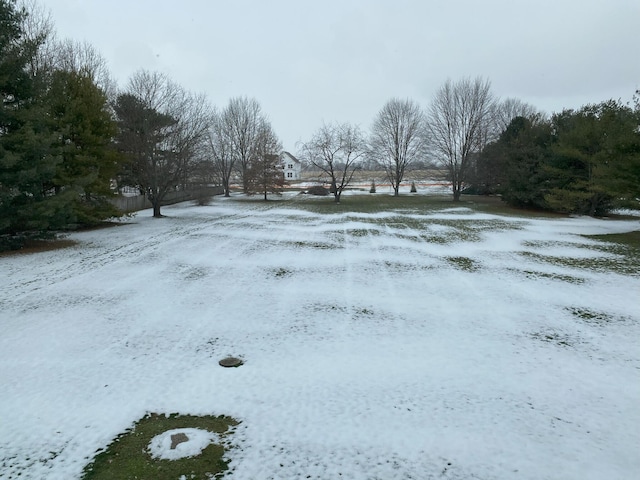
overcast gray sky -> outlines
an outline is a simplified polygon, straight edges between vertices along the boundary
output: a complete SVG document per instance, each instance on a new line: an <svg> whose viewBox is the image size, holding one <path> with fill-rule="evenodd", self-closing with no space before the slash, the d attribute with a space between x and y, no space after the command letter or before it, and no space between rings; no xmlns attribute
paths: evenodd
<svg viewBox="0 0 640 480"><path fill-rule="evenodd" d="M90 42L104 55L119 86L125 86L130 74L141 68L163 72L189 90L206 93L213 104L223 108L232 96L256 97L287 150L296 152L296 141L306 141L324 121L350 121L367 130L383 104L392 97L411 98L426 107L435 91L448 79L482 76L491 80L494 93L501 97L517 97L549 113L615 98L630 101L636 88L640 88L640 1L636 0L314 0L40 0L51 12L59 37Z"/></svg>

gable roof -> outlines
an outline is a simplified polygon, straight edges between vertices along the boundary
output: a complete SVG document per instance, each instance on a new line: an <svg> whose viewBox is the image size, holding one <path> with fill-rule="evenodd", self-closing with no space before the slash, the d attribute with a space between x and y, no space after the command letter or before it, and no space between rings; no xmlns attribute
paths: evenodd
<svg viewBox="0 0 640 480"><path fill-rule="evenodd" d="M282 153L282 157L286 157L285 156L289 157L289 159L296 163L300 163L298 159L293 155L290 153L286 151L283 151Z"/></svg>

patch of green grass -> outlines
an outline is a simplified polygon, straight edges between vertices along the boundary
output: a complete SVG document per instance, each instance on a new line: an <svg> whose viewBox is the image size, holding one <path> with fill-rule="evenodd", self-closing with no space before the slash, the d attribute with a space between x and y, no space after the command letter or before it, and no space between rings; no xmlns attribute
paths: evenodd
<svg viewBox="0 0 640 480"><path fill-rule="evenodd" d="M558 345L564 347L569 347L573 346L574 342L568 335L560 334L556 332L550 331L552 332L540 332L532 333L531 337L537 340Z"/></svg>
<svg viewBox="0 0 640 480"><path fill-rule="evenodd" d="M426 243L430 243L442 245L446 245L456 241L455 237L453 235L449 236L441 235L421 235L420 239Z"/></svg>
<svg viewBox="0 0 640 480"><path fill-rule="evenodd" d="M573 315L585 320L607 320L610 316L604 313L595 312L591 310L583 308L572 307L568 309Z"/></svg>
<svg viewBox="0 0 640 480"><path fill-rule="evenodd" d="M339 204L334 203L333 197L326 197L321 199L315 198L308 199L303 197L296 197L295 203L296 207L319 214L328 214L352 212L361 213L374 213L400 209L412 211L423 211L427 209L439 209L462 205L452 201L451 197L431 195L402 195L397 197L387 194L376 194L372 195L343 195Z"/></svg>
<svg viewBox="0 0 640 480"><path fill-rule="evenodd" d="M520 217L533 218L560 218L565 217L568 215L541 210L529 209L512 207L502 201L501 196L469 195L463 195L459 204L472 208L477 211L499 215Z"/></svg>
<svg viewBox="0 0 640 480"><path fill-rule="evenodd" d="M396 236L409 240L422 241L443 245L458 242L476 242L481 240L481 233L480 229L474 227L472 222L464 219L456 220L435 219L421 220L406 216L408 217L395 217L392 219L383 219L376 221L381 225L393 229ZM448 228L437 229L429 228L432 226L443 226Z"/></svg>
<svg viewBox="0 0 640 480"><path fill-rule="evenodd" d="M349 235L353 237L363 237L367 236L370 232L370 230L364 229L349 229L345 232Z"/></svg>
<svg viewBox="0 0 640 480"><path fill-rule="evenodd" d="M592 235L585 236L589 238L606 242L610 242L627 247L636 251L637 254L640 254L640 230L630 232L618 234Z"/></svg>
<svg viewBox="0 0 640 480"><path fill-rule="evenodd" d="M309 248L326 250L329 249L335 249L340 247L328 243L316 242L297 241L293 242L287 242L297 248Z"/></svg>
<svg viewBox="0 0 640 480"><path fill-rule="evenodd" d="M277 278L281 278L289 276L292 274L291 270L286 269L286 268L281 267L273 271L273 275Z"/></svg>
<svg viewBox="0 0 640 480"><path fill-rule="evenodd" d="M522 222L500 220L500 219L483 220L473 219L466 222L468 228L477 231L485 231L504 232L522 229Z"/></svg>
<svg viewBox="0 0 640 480"><path fill-rule="evenodd" d="M316 312L327 312L344 313L348 312L346 307L333 304L329 303L314 303L310 304L306 307L309 311Z"/></svg>
<svg viewBox="0 0 640 480"><path fill-rule="evenodd" d="M544 278L553 280L557 280L573 284L581 284L585 283L585 279L570 275L551 273L545 272L524 270L523 273L529 278Z"/></svg>
<svg viewBox="0 0 640 480"><path fill-rule="evenodd" d="M529 248L533 248L543 250L548 250L553 248L568 247L573 247L578 248L584 245L576 242L562 241L533 241L527 240L522 242L522 246Z"/></svg>
<svg viewBox="0 0 640 480"><path fill-rule="evenodd" d="M398 217L392 222L385 219L378 222L399 230L403 229L414 230L417 235L412 237L407 234L406 238L441 244L449 244L459 242L476 242L481 241L484 232L504 232L522 229L521 223L497 219L493 220L463 219L452 219L432 218L419 219L408 217Z"/></svg>
<svg viewBox="0 0 640 480"><path fill-rule="evenodd" d="M474 272L479 270L479 266L477 262L467 257L459 256L454 257L445 257L448 262L452 265L464 271L470 272Z"/></svg>
<svg viewBox="0 0 640 480"><path fill-rule="evenodd" d="M550 256L532 252L523 252L522 255L546 263L568 267L598 271L606 271L628 275L640 276L640 231L621 234L587 235L583 237L599 241L595 244L584 244L577 242L539 242L527 241L522 244L531 248L551 250L555 247L566 247L583 248L588 250L602 252L608 255L592 258L581 258Z"/></svg>
<svg viewBox="0 0 640 480"><path fill-rule="evenodd" d="M580 319L586 323L594 325L604 325L613 322L615 319L610 315L604 312L599 312L591 310L587 308L571 307L567 307L566 310L576 317ZM617 320L623 320L622 318Z"/></svg>
<svg viewBox="0 0 640 480"><path fill-rule="evenodd" d="M85 468L83 474L82 480L131 480L135 479L162 480L177 480L183 475L188 479L203 479L220 478L228 468L228 462L224 459L225 445L212 444L206 447L200 455L176 460L153 459L147 449L152 438L166 431L179 428L199 428L214 432L222 436L232 433L230 429L239 423L232 418L223 416L197 416L173 414L168 416L156 414L148 414L136 423L133 427L117 437L104 451L99 452Z"/></svg>
<svg viewBox="0 0 640 480"><path fill-rule="evenodd" d="M523 228L523 223L512 217L523 219L541 217L555 218L567 216L540 211L534 211L518 209L507 206L497 197L464 195L459 202L454 202L449 195L402 195L395 197L389 194L368 195L345 195L339 205L330 198L296 196L280 203L288 202L291 207L321 214L334 214L385 213L385 216L358 216L358 221L373 225L370 229L366 227L349 229L323 241L291 242L296 248L331 249L342 249L346 235L355 238L379 234L385 232L406 240L443 245L465 242L480 242L486 232L507 232ZM543 252L531 251L521 253L524 257L550 265L602 272L612 272L627 275L640 276L640 231L622 234L587 236L601 243L586 245L576 241L554 242L526 242L525 246ZM553 252L554 247L578 247L610 254L589 258L545 255L546 251ZM551 278L572 283L584 283L578 276L524 272L528 275ZM474 271L479 267L470 260L453 257L449 262L466 271ZM502 216L508 216L513 218L468 218L467 214L481 212ZM454 215L439 219L438 212L444 212ZM335 223L340 224L344 219L336 218Z"/></svg>
<svg viewBox="0 0 640 480"><path fill-rule="evenodd" d="M563 257L543 255L531 252L521 252L520 255L539 262L544 263L583 270L589 270L599 272L610 272L625 275L632 275L636 276L640 275L640 255L634 256L623 256L607 257L585 258Z"/></svg>

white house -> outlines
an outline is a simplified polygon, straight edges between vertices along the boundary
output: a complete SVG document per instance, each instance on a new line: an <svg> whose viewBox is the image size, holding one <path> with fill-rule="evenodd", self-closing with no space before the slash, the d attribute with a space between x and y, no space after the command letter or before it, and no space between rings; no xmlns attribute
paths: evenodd
<svg viewBox="0 0 640 480"><path fill-rule="evenodd" d="M299 180L301 176L301 164L299 160L294 157L291 153L285 151L282 152L280 158L282 166L283 164L284 178L286 181Z"/></svg>

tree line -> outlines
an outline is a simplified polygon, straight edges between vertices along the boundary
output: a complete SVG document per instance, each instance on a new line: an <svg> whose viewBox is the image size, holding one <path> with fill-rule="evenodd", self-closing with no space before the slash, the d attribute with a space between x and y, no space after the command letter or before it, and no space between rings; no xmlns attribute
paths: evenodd
<svg viewBox="0 0 640 480"><path fill-rule="evenodd" d="M309 142L303 143L302 156L330 177L336 202L359 165L355 160L366 157L384 171L397 197L402 180L414 164L426 158L450 182L454 201L458 201L463 193L498 194L512 206L595 216L603 215L615 208L625 207L638 208L640 199L640 91L635 94L632 105L626 105L616 99L554 114L549 118L533 106L514 98L500 99L493 95L489 81L479 77L445 82L435 93L430 104L424 109L415 101L394 98L388 101L374 119L368 140L360 130L347 124L322 126Z"/></svg>
<svg viewBox="0 0 640 480"><path fill-rule="evenodd" d="M151 201L155 217L160 217L163 198L171 190L188 188L194 184L222 184L228 196L232 175L240 176L245 193L269 193L282 187L284 181L278 159L282 146L257 100L240 97L230 100L226 108L219 110L212 106L204 95L188 91L164 74L142 70L133 74L124 88L119 88L112 79L103 58L90 44L57 39L50 16L35 0L0 0L0 221L0 243L6 248L18 247L30 237L99 223L105 219L121 215L108 199L126 187L136 188Z"/></svg>
<svg viewBox="0 0 640 480"><path fill-rule="evenodd" d="M636 92L632 107L617 100L610 100L573 110L565 110L548 118L537 115L515 117L496 139L478 153L469 181L477 193L500 194L505 201L513 206L542 209L558 212L600 216L620 207L638 208L640 198L640 92Z"/></svg>
<svg viewBox="0 0 640 480"><path fill-rule="evenodd" d="M281 191L284 180L278 158L283 146L257 100L244 97L232 98L222 110L211 105L205 95L188 91L163 74L141 70L133 74L123 89L113 81L103 57L90 44L57 39L50 16L35 0L0 0L0 236L2 244L19 245L28 236L94 224L120 214L108 199L126 187L133 187L146 195L153 205L154 216L160 217L162 201L167 192L197 184L219 184L229 197L231 184L239 179L244 193L266 195ZM384 171L397 196L403 179L413 166L428 161L450 182L454 201L465 192L500 194L505 201L518 206L600 215L619 205L637 205L640 186L640 107L637 95L632 107L613 100L546 117L534 107L516 99L500 100L492 94L490 81L479 77L445 82L425 109L412 99L390 99L374 118L369 133L350 123L325 123L299 147L300 158L320 171L330 181L336 203L356 172L366 163Z"/></svg>

